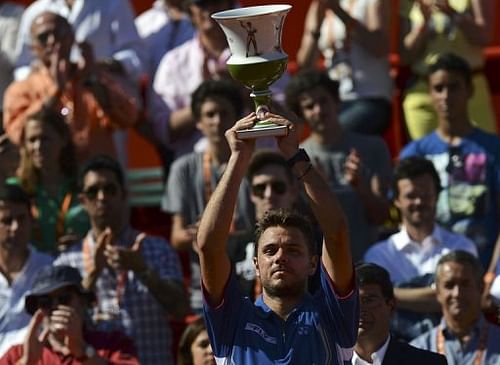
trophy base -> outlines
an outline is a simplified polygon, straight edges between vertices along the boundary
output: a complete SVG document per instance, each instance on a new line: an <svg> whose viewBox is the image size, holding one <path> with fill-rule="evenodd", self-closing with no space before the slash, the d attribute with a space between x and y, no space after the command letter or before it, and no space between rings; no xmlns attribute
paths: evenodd
<svg viewBox="0 0 500 365"><path fill-rule="evenodd" d="M252 128L243 130L236 131L237 137L239 139L253 139L261 137L275 137L284 136L288 134L288 127L271 123L266 123L264 122L262 126L258 124L263 122L260 122Z"/></svg>

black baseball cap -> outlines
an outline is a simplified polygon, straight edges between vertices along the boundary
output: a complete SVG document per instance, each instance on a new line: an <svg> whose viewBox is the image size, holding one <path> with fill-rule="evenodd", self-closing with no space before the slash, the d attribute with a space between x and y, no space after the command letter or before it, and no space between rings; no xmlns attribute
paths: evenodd
<svg viewBox="0 0 500 365"><path fill-rule="evenodd" d="M25 299L25 309L29 314L33 315L38 308L38 299L42 296L46 295L58 289L65 287L73 287L81 294L86 297L91 301L95 301L96 298L94 293L84 288L81 283L82 282L82 278L78 270L70 266L47 266L40 270L31 290Z"/></svg>

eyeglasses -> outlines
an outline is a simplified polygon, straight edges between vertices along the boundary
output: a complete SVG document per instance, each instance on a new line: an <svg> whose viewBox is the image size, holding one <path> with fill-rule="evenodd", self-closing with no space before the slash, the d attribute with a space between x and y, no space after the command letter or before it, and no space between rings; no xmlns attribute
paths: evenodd
<svg viewBox="0 0 500 365"><path fill-rule="evenodd" d="M87 198L91 200L95 200L96 199L99 192L100 190L104 195L109 196L116 196L118 189L117 185L112 183L109 183L102 186L91 186L84 190L83 192Z"/></svg>
<svg viewBox="0 0 500 365"><path fill-rule="evenodd" d="M280 195L284 194L287 190L287 184L281 181L274 181L272 182L257 184L253 185L252 188L252 194L260 198L264 197L265 190L269 184L273 193Z"/></svg>
<svg viewBox="0 0 500 365"><path fill-rule="evenodd" d="M65 291L56 296L52 295L43 295L37 298L37 304L38 308L46 311L50 311L58 305L63 305L67 306L71 303L74 293L71 291Z"/></svg>

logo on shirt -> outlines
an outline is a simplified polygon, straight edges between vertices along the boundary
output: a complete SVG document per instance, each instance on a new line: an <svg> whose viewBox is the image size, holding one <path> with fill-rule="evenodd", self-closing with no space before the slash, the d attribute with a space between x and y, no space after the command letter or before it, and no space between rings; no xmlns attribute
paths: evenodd
<svg viewBox="0 0 500 365"><path fill-rule="evenodd" d="M310 331L310 326L299 326L297 330L298 335L309 335Z"/></svg>
<svg viewBox="0 0 500 365"><path fill-rule="evenodd" d="M266 334L265 332L262 328L255 324L247 322L245 328L245 330L251 331L257 334L263 338L266 342L273 344L277 344L277 339Z"/></svg>

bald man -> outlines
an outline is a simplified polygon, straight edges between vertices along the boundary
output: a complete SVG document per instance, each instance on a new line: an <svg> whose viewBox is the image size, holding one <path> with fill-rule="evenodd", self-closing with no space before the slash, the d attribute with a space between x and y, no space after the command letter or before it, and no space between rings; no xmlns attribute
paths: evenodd
<svg viewBox="0 0 500 365"><path fill-rule="evenodd" d="M124 91L104 68L95 63L92 47L86 43L78 43L83 60L77 64L70 61L70 50L75 41L73 29L64 17L50 12L43 12L34 18L31 26L32 50L35 57L29 76L25 80L13 82L6 91L4 97L4 128L11 141L16 144L22 144L22 131L27 117L43 108L53 109L64 115L71 129L79 160L82 161L96 154L116 155L112 137L112 128L123 128L131 126L136 122L138 114L138 102Z"/></svg>

